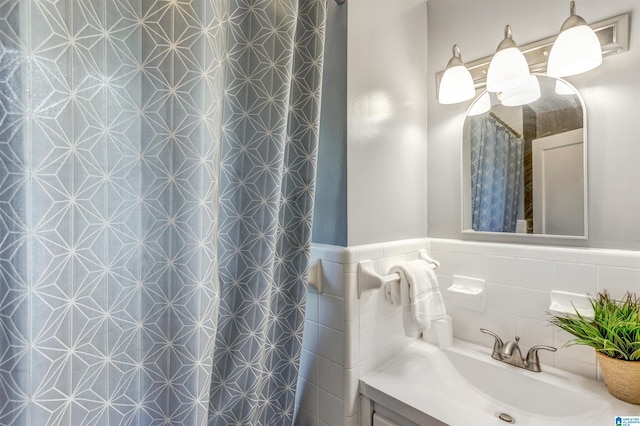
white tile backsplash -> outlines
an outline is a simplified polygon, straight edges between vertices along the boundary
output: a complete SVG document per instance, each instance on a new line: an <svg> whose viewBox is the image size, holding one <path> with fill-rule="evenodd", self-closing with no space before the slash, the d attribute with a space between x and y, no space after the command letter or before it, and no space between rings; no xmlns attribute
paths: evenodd
<svg viewBox="0 0 640 426"><path fill-rule="evenodd" d="M454 275L459 275L471 277L475 277L484 276L483 272L484 268L483 264L484 262L483 255L475 253L460 252L455 256L453 265Z"/></svg>
<svg viewBox="0 0 640 426"><path fill-rule="evenodd" d="M345 358L344 367L347 369L351 369L357 367L360 361L360 328L358 318L354 321L345 322L344 360Z"/></svg>
<svg viewBox="0 0 640 426"><path fill-rule="evenodd" d="M319 412L319 390L318 386L312 383L308 382L304 380L299 380L298 385L298 390L299 406L310 414L314 416L318 416Z"/></svg>
<svg viewBox="0 0 640 426"><path fill-rule="evenodd" d="M420 239L353 247L315 246L311 254L323 259L325 293L319 294L309 291L299 383L303 384L297 400L296 425L337 425L358 424L357 384L360 377L378 368L414 340L404 335L400 308L388 305L381 290L370 291L358 300L356 268L358 260L373 260L377 273L384 274L397 262L416 258L418 249L427 248L431 256L442 263L436 271L447 309L453 318L454 337L491 347L494 339L479 332L480 327L488 328L502 336L505 341L520 335L522 348L543 344L558 347L556 354L540 351L542 363L593 378L597 377L595 355L592 349L581 346L562 347L570 335L548 325L546 310L549 306L551 289L583 293L607 289L616 297L628 290L640 292L640 252L500 244L438 239ZM486 311L478 312L452 306L446 291L454 274L483 279L487 282Z"/></svg>
<svg viewBox="0 0 640 426"><path fill-rule="evenodd" d="M337 397L321 389L319 392L319 415L320 421L332 426L342 424L344 421L344 403L343 399Z"/></svg>
<svg viewBox="0 0 640 426"><path fill-rule="evenodd" d="M492 329L506 340L510 340L516 335L521 336L521 346L526 347L541 344L556 346L559 350L554 354L540 352L541 361L595 379L596 364L593 349L581 346L562 347L569 335L549 325L546 312L549 306L551 289L585 294L608 288L613 295L619 297L628 290L640 293L640 252L559 247L532 246L429 239L432 255L453 263L453 267L444 265L439 272L457 270L455 266L459 258L466 259L472 253L484 257L484 270L474 277L487 280L487 312L475 313L459 308L452 309L455 337L492 347L493 339L488 336L477 336L476 330L481 326Z"/></svg>
<svg viewBox="0 0 640 426"><path fill-rule="evenodd" d="M325 261L323 261L322 268L322 282L323 294L326 294L344 298L344 277L345 269L343 264Z"/></svg>
<svg viewBox="0 0 640 426"><path fill-rule="evenodd" d="M376 351L376 346L377 332L375 324L371 324L363 328L361 327L359 331L360 336L359 341L359 362L363 362L374 356Z"/></svg>
<svg viewBox="0 0 640 426"><path fill-rule="evenodd" d="M305 319L314 322L318 322L318 305L319 295L313 287L310 287L307 296L307 302L306 306Z"/></svg>
<svg viewBox="0 0 640 426"><path fill-rule="evenodd" d="M553 274L553 262L546 260L540 260L528 258L523 258L521 259L517 259L517 281L513 284L523 287L543 290L550 290L552 286Z"/></svg>
<svg viewBox="0 0 640 426"><path fill-rule="evenodd" d="M321 389L330 393L337 398L344 399L344 369L342 365L335 363L324 358L320 358L319 363L319 367L322 374L319 378L320 389Z"/></svg>
<svg viewBox="0 0 640 426"><path fill-rule="evenodd" d="M631 291L640 294L640 264L637 269L605 266L599 266L597 269L597 275L598 291L606 290L615 298L621 298L625 295L627 291Z"/></svg>
<svg viewBox="0 0 640 426"><path fill-rule="evenodd" d="M344 332L335 330L326 326L318 325L318 347L317 352L320 356L330 360L341 365L344 365Z"/></svg>
<svg viewBox="0 0 640 426"><path fill-rule="evenodd" d="M499 284L512 284L516 282L517 276L516 260L514 257L494 256L484 256L484 278L487 282L491 282Z"/></svg>
<svg viewBox="0 0 640 426"><path fill-rule="evenodd" d="M554 274L553 289L558 290L577 293L583 293L587 292L592 294L596 292L597 284L596 266L591 265L572 263L556 262L554 266Z"/></svg>
<svg viewBox="0 0 640 426"><path fill-rule="evenodd" d="M520 317L542 321L546 321L547 317L546 312L550 305L550 295L548 291L525 288L516 288L516 308L514 314Z"/></svg>
<svg viewBox="0 0 640 426"><path fill-rule="evenodd" d="M344 331L345 314L344 303L344 298L334 296L327 294L321 294L319 297L319 323L323 325L339 331Z"/></svg>
<svg viewBox="0 0 640 426"><path fill-rule="evenodd" d="M510 285L495 284L490 282L486 283L486 310L500 312L508 314L515 315L517 308L517 297L516 299L517 288Z"/></svg>

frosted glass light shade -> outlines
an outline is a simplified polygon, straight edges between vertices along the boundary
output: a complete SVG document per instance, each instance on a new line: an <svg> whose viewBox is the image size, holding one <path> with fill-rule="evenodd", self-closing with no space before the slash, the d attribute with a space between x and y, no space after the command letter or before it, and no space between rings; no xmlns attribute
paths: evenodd
<svg viewBox="0 0 640 426"><path fill-rule="evenodd" d="M473 81L468 69L465 66L461 65L447 69L444 74L440 83L438 100L442 104L452 104L467 101L475 96L475 89Z"/></svg>
<svg viewBox="0 0 640 426"><path fill-rule="evenodd" d="M462 61L460 48L455 44L452 49L453 56L449 61L440 83L438 95L438 99L441 104L452 104L467 101L475 96L475 87L472 76Z"/></svg>
<svg viewBox="0 0 640 426"><path fill-rule="evenodd" d="M580 25L568 29L561 32L553 45L549 55L547 70L548 75L554 77L562 77L576 75L593 69L599 66L602 62L602 49L599 41L594 31L588 25Z"/></svg>
<svg viewBox="0 0 640 426"><path fill-rule="evenodd" d="M570 1L570 16L566 19L561 28L560 33L556 39L551 49L547 66L547 75L554 77L560 77L576 75L590 70L595 68L602 63L602 49L599 41L594 31L589 27L584 19L575 13L575 1Z"/></svg>
<svg viewBox="0 0 640 426"><path fill-rule="evenodd" d="M505 28L505 38L499 45L489 65L487 76L487 90L491 92L501 92L521 86L525 84L529 81L529 67L526 59L511 37L511 28L507 25Z"/></svg>
<svg viewBox="0 0 640 426"><path fill-rule="evenodd" d="M473 104L469 110L467 116L474 116L483 114L491 109L491 101L489 93L486 92L478 98Z"/></svg>
<svg viewBox="0 0 640 426"><path fill-rule="evenodd" d="M527 83L522 86L502 92L501 103L505 106L518 106L528 104L535 101L540 98L541 92L539 82L535 75L531 75Z"/></svg>

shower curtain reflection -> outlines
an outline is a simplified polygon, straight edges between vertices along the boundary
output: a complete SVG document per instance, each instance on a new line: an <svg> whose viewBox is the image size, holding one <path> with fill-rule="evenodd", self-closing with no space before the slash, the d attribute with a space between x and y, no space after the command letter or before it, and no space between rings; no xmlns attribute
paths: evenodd
<svg viewBox="0 0 640 426"><path fill-rule="evenodd" d="M487 118L483 115L470 117L471 186L472 226L473 231L502 232L515 232L517 223L523 165L523 141L521 137L498 121L493 115L489 114Z"/></svg>
<svg viewBox="0 0 640 426"><path fill-rule="evenodd" d="M324 0L196 0L189 2L126 0L79 1L9 0L0 5L0 368L0 424L221 424L225 422L286 424L291 422L306 292L303 280L308 263L310 224L314 184L325 11Z"/></svg>

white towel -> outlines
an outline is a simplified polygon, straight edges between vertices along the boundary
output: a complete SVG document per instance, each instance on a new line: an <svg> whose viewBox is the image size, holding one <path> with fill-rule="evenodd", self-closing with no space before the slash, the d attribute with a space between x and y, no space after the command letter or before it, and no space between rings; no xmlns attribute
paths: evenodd
<svg viewBox="0 0 640 426"><path fill-rule="evenodd" d="M392 282L387 282L385 285L385 300L390 304L395 306L397 305L401 305L402 303L400 287L400 281L394 281Z"/></svg>
<svg viewBox="0 0 640 426"><path fill-rule="evenodd" d="M423 260L414 260L398 264L389 271L400 275L400 296L402 308L404 334L413 337L429 328L431 321L446 318L446 311L439 288L437 278L430 264ZM388 292L393 295L393 289Z"/></svg>

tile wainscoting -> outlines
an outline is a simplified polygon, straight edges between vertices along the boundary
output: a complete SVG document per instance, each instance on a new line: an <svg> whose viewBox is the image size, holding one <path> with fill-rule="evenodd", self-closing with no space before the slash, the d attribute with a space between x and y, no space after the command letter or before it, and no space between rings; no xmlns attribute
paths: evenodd
<svg viewBox="0 0 640 426"><path fill-rule="evenodd" d="M540 353L542 363L593 378L598 377L595 356L592 350L582 347L561 348L568 336L546 323L551 289L578 293L592 293L606 289L616 298L628 290L640 293L640 252L473 242L443 239L416 239L351 247L313 245L312 257L323 261L323 293L309 290L297 400L296 425L358 425L358 378L379 367L409 344L412 340L404 336L400 310L385 303L383 291L371 290L358 299L356 274L358 260L373 260L377 272L384 274L396 263L417 258L418 250L426 248L432 257L442 262L437 271L440 286L448 311L453 317L454 337L489 347L493 346L493 339L479 332L479 327L490 328L508 341L518 334L524 349L540 343L559 347L558 353ZM446 290L451 284L453 274L485 279L486 283L486 310L478 312L454 306Z"/></svg>

